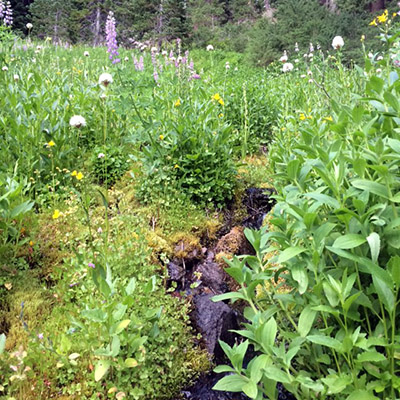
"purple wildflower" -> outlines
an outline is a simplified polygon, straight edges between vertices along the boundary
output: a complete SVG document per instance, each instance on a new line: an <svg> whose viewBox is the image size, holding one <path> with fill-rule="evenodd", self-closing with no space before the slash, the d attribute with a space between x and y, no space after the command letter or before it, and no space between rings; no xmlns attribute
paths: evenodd
<svg viewBox="0 0 400 400"><path fill-rule="evenodd" d="M4 20L3 18L4 25L9 26L11 26L13 23L13 14L10 1L7 1L6 5L4 8L4 4L2 1L3 4L0 8L3 7L3 9L0 13L0 17L2 12Z"/></svg>
<svg viewBox="0 0 400 400"><path fill-rule="evenodd" d="M106 25L106 35L107 47L107 51L109 54L109 59L113 61L111 62L114 64L120 62L119 56L117 38L116 40L117 35L116 31L114 13L110 11L107 18Z"/></svg>
<svg viewBox="0 0 400 400"><path fill-rule="evenodd" d="M3 19L4 18L5 10L5 5L3 1L4 0L0 0L0 19Z"/></svg>
<svg viewBox="0 0 400 400"><path fill-rule="evenodd" d="M193 73L189 79L190 80L197 80L201 79L201 76L197 73Z"/></svg>
<svg viewBox="0 0 400 400"><path fill-rule="evenodd" d="M40 333L36 336L40 339L38 340L43 340L44 336L43 333Z"/></svg>
<svg viewBox="0 0 400 400"><path fill-rule="evenodd" d="M157 70L155 69L153 73L153 74L154 79L157 83L159 79L159 76Z"/></svg>
<svg viewBox="0 0 400 400"><path fill-rule="evenodd" d="M73 287L79 284L78 283L78 282L74 283L72 283L68 286L70 287Z"/></svg>
<svg viewBox="0 0 400 400"><path fill-rule="evenodd" d="M90 262L89 264L88 262L88 267L95 269L93 268L95 268L95 264L94 264Z"/></svg>

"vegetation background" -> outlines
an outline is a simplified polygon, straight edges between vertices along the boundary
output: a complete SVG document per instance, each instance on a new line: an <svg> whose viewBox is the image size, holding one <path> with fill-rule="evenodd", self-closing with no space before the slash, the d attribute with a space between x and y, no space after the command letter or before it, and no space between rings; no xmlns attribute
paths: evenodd
<svg viewBox="0 0 400 400"><path fill-rule="evenodd" d="M302 47L312 42L319 45L324 49L329 48L333 36L341 35L347 39L345 55L349 61L353 59L359 62L361 55L358 44L361 34L365 34L365 27L371 19L371 15L384 8L392 8L397 11L397 1L382 0L136 0L11 0L14 13L14 28L22 33L27 33L26 23L32 22L35 27L33 34L43 38L50 35L55 42L61 41L71 43L84 42L96 45L104 42L103 29L107 13L110 9L114 10L117 22L118 38L121 44L131 47L137 40L167 41L178 38L182 39L187 47L204 47L209 43L217 44L219 48L243 52L255 65L266 65L284 50L292 50L296 42ZM373 35L367 35L367 40L373 41Z"/></svg>

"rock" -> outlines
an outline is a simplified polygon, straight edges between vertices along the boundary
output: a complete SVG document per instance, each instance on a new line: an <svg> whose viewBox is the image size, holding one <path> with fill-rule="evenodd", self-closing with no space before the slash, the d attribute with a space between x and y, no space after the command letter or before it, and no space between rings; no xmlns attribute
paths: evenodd
<svg viewBox="0 0 400 400"><path fill-rule="evenodd" d="M234 329L238 329L237 317L235 311L223 302L213 302L211 299L215 294L201 294L194 297L194 303L195 309L193 318L197 326L205 341L206 347L210 355L215 355L215 358L219 358L223 356L223 352L218 343L219 338L220 339L232 344L234 343L234 335L228 331Z"/></svg>
<svg viewBox="0 0 400 400"><path fill-rule="evenodd" d="M167 267L170 280L177 281L181 281L185 274L185 268L177 263L173 262L170 262Z"/></svg>
<svg viewBox="0 0 400 400"><path fill-rule="evenodd" d="M194 274L198 274L202 286L208 288L215 294L219 294L224 292L227 290L227 286L225 282L227 275L219 265L211 261L207 261L197 266L194 270Z"/></svg>

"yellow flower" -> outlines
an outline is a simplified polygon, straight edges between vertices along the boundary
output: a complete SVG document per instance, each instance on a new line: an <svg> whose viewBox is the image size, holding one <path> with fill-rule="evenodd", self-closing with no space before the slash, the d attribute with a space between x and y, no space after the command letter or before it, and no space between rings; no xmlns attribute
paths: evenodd
<svg viewBox="0 0 400 400"><path fill-rule="evenodd" d="M383 23L385 23L387 21L388 17L388 10L385 10L383 14L377 17L378 21L378 22Z"/></svg>
<svg viewBox="0 0 400 400"><path fill-rule="evenodd" d="M224 116L223 112L222 114L221 112L219 115L219 118L223 118Z"/></svg>
<svg viewBox="0 0 400 400"><path fill-rule="evenodd" d="M75 169L71 174L71 176L77 176L77 172Z"/></svg>
<svg viewBox="0 0 400 400"><path fill-rule="evenodd" d="M164 139L164 135L160 134L162 135L159 135L159 139L162 140Z"/></svg>
<svg viewBox="0 0 400 400"><path fill-rule="evenodd" d="M61 72L59 71L56 72L57 75L61 75Z"/></svg>
<svg viewBox="0 0 400 400"><path fill-rule="evenodd" d="M180 99L179 99L175 101L174 105L175 107L179 107L181 104L181 103Z"/></svg>
<svg viewBox="0 0 400 400"><path fill-rule="evenodd" d="M224 106L224 102L222 98L221 97L218 101L220 105L221 104L223 106Z"/></svg>
<svg viewBox="0 0 400 400"><path fill-rule="evenodd" d="M52 217L54 219L58 219L60 216L61 215L59 210L57 209L56 209L53 214Z"/></svg>
<svg viewBox="0 0 400 400"><path fill-rule="evenodd" d="M333 122L333 118L330 116L327 117L326 118L325 116L324 121L328 121Z"/></svg>
<svg viewBox="0 0 400 400"><path fill-rule="evenodd" d="M81 173L83 172L79 172L76 176L77 181L78 180L80 180L85 176Z"/></svg>
<svg viewBox="0 0 400 400"><path fill-rule="evenodd" d="M29 244L32 248L34 246L34 242L31 240L30 242L29 240Z"/></svg>
<svg viewBox="0 0 400 400"><path fill-rule="evenodd" d="M211 98L212 100L219 101L221 98L219 94L218 93L214 94Z"/></svg>
<svg viewBox="0 0 400 400"><path fill-rule="evenodd" d="M178 164L175 164L174 168L176 169L180 168Z"/></svg>
<svg viewBox="0 0 400 400"><path fill-rule="evenodd" d="M364 34L362 35L360 40L362 41L360 42L364 42L366 38Z"/></svg>
<svg viewBox="0 0 400 400"><path fill-rule="evenodd" d="M394 12L392 15L393 19L394 18L397 16L397 12Z"/></svg>
<svg viewBox="0 0 400 400"><path fill-rule="evenodd" d="M299 119L302 121L306 119L306 117L304 113L301 113Z"/></svg>
<svg viewBox="0 0 400 400"><path fill-rule="evenodd" d="M46 144L48 145L46 146L51 147L55 146L55 143L52 139L51 141Z"/></svg>
<svg viewBox="0 0 400 400"><path fill-rule="evenodd" d="M374 20L369 23L370 26L377 26L377 23L375 18Z"/></svg>

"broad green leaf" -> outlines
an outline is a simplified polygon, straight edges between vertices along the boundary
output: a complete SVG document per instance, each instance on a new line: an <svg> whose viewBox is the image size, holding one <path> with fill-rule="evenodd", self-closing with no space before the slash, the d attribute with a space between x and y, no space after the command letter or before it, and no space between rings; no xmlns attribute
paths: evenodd
<svg viewBox="0 0 400 400"><path fill-rule="evenodd" d="M274 318L272 316L268 322L264 324L262 331L262 336L263 344L266 348L269 346L273 346L275 342L277 331L277 324Z"/></svg>
<svg viewBox="0 0 400 400"><path fill-rule="evenodd" d="M215 367L213 371L216 373L230 372L234 372L234 369L232 367L225 365L221 365L216 367Z"/></svg>
<svg viewBox="0 0 400 400"><path fill-rule="evenodd" d="M333 247L341 249L351 249L357 247L366 242L366 239L360 235L354 234L347 234L336 239L334 243L333 242Z"/></svg>
<svg viewBox="0 0 400 400"><path fill-rule="evenodd" d="M363 390L356 390L345 399L348 400L379 400L379 398L375 396L371 393L367 391Z"/></svg>
<svg viewBox="0 0 400 400"><path fill-rule="evenodd" d="M107 313L102 310L98 309L92 309L90 310L83 310L81 313L82 316L90 321L95 322L104 322L107 318Z"/></svg>
<svg viewBox="0 0 400 400"><path fill-rule="evenodd" d="M316 192L313 192L309 193L305 193L304 195L305 197L309 197L321 203L322 204L327 205L334 209L340 208L340 205L338 201L334 198L330 196L320 193Z"/></svg>
<svg viewBox="0 0 400 400"><path fill-rule="evenodd" d="M388 263L394 283L395 283L398 288L400 287L400 258L397 254L396 256L392 256Z"/></svg>
<svg viewBox="0 0 400 400"><path fill-rule="evenodd" d="M316 311L312 310L310 305L309 305L301 312L298 325L298 330L299 334L303 337L306 337L310 330L314 322L315 317L317 313Z"/></svg>
<svg viewBox="0 0 400 400"><path fill-rule="evenodd" d="M127 319L118 323L115 329L115 334L119 334L121 332L130 324L131 320Z"/></svg>
<svg viewBox="0 0 400 400"><path fill-rule="evenodd" d="M138 366L138 361L133 358L128 358L124 361L124 365L128 368L134 368Z"/></svg>
<svg viewBox="0 0 400 400"><path fill-rule="evenodd" d="M105 375L108 371L110 367L110 362L106 360L101 360L97 362L95 368L95 381L97 382L101 380Z"/></svg>
<svg viewBox="0 0 400 400"><path fill-rule="evenodd" d="M377 195L386 199L389 199L389 193L387 187L377 182L363 179L356 179L351 182L352 185L357 188Z"/></svg>
<svg viewBox="0 0 400 400"><path fill-rule="evenodd" d="M298 255L302 253L307 250L305 248L295 247L290 247L281 252L278 258L278 263L283 263Z"/></svg>
<svg viewBox="0 0 400 400"><path fill-rule="evenodd" d="M287 384L291 383L292 379L287 373L278 368L274 366L269 366L271 367L266 367L264 370L265 376L266 376L270 379L280 383Z"/></svg>
<svg viewBox="0 0 400 400"><path fill-rule="evenodd" d="M329 347L334 349L337 350L341 347L341 342L336 339L323 335L310 335L306 337L310 342L321 345Z"/></svg>
<svg viewBox="0 0 400 400"><path fill-rule="evenodd" d="M316 392L322 392L324 388L323 384L320 382L316 382L308 376L299 375L296 377L296 381L300 383L301 383L301 385Z"/></svg>
<svg viewBox="0 0 400 400"><path fill-rule="evenodd" d="M217 383L213 388L213 390L223 391L234 392L241 392L243 387L247 382L245 378L241 376L237 375L228 375L223 378L217 382Z"/></svg>
<svg viewBox="0 0 400 400"><path fill-rule="evenodd" d="M372 232L367 238L368 243L370 247L371 253L371 258L374 263L376 263L377 262L380 251L380 247L381 243L379 234L375 233L377 232Z"/></svg>
<svg viewBox="0 0 400 400"><path fill-rule="evenodd" d="M0 355L4 352L6 340L6 336L3 332L1 335L0 333Z"/></svg>
<svg viewBox="0 0 400 400"><path fill-rule="evenodd" d="M230 293L226 293L219 295L214 296L210 299L214 302L231 299L232 300L245 299L244 295L242 293L238 292L228 292Z"/></svg>
<svg viewBox="0 0 400 400"><path fill-rule="evenodd" d="M134 291L136 287L136 279L134 276L129 282L126 288L126 291L127 295L131 295Z"/></svg>
<svg viewBox="0 0 400 400"><path fill-rule="evenodd" d="M308 275L306 271L304 266L300 265L294 265L291 269L292 276L295 281L298 282L299 286L299 293L302 294L307 290L308 286Z"/></svg>
<svg viewBox="0 0 400 400"><path fill-rule="evenodd" d="M248 397L252 399L256 399L258 392L258 388L256 383L251 380L249 380L249 382L245 384L242 388L242 390Z"/></svg>
<svg viewBox="0 0 400 400"><path fill-rule="evenodd" d="M377 352L378 351L367 351L369 352L364 352L358 355L357 360L359 362L377 362L386 361L386 357L382 354Z"/></svg>
<svg viewBox="0 0 400 400"><path fill-rule="evenodd" d="M390 286L383 281L383 280L378 277L373 275L372 277L375 289L381 302L385 305L387 311L390 313L394 310L395 304L395 297Z"/></svg>
<svg viewBox="0 0 400 400"><path fill-rule="evenodd" d="M34 202L27 201L21 204L20 204L13 209L10 214L10 218L16 218L18 215L27 213L27 212L31 210L34 204Z"/></svg>

